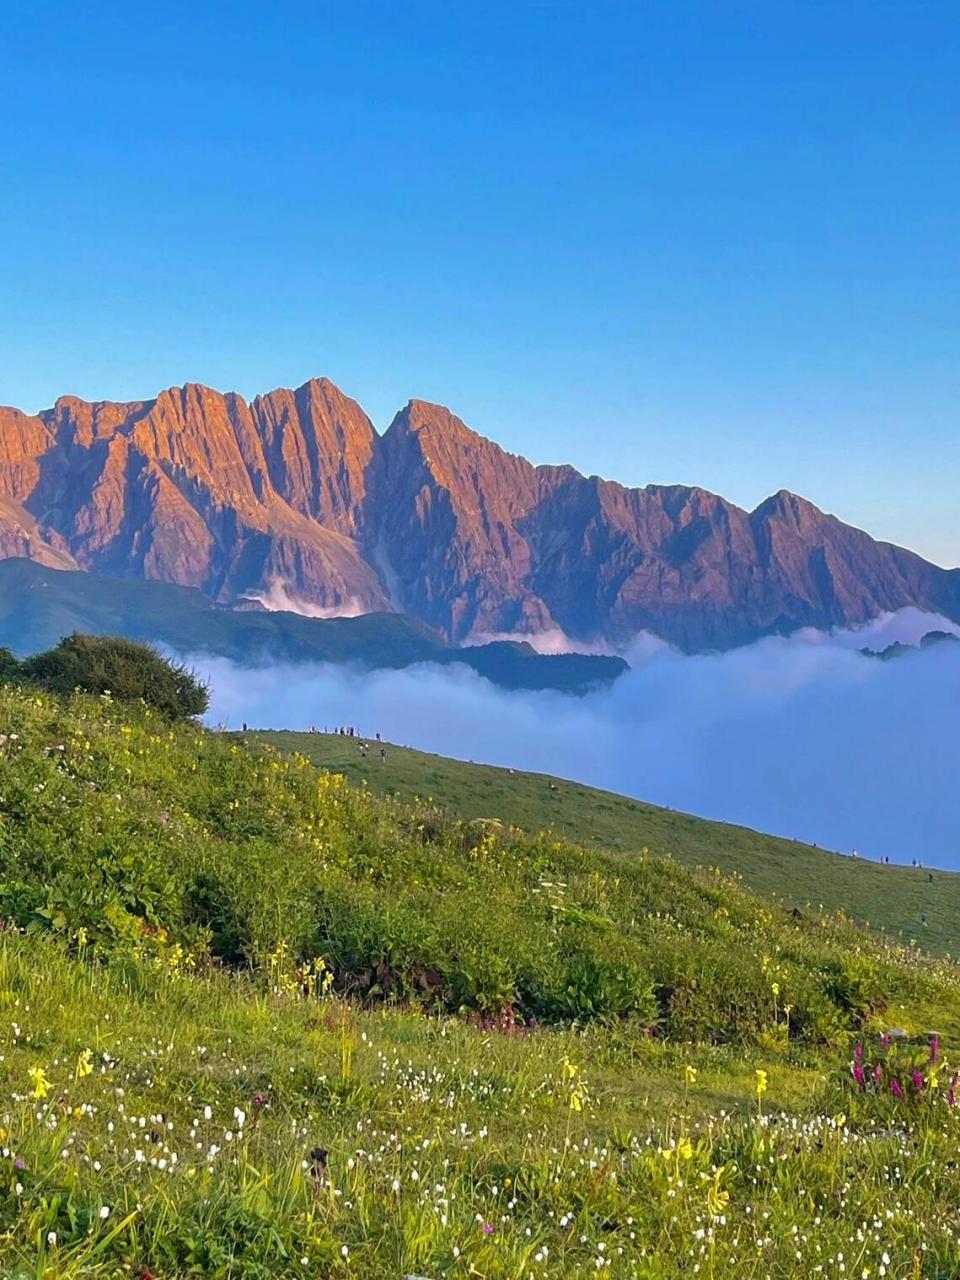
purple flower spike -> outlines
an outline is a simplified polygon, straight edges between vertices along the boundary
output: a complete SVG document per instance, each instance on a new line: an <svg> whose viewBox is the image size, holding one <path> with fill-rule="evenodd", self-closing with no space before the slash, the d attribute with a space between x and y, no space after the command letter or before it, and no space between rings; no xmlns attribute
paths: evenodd
<svg viewBox="0 0 960 1280"><path fill-rule="evenodd" d="M854 1052L854 1058L857 1063L862 1062L863 1052L863 1045L858 1043L855 1047Z"/></svg>
<svg viewBox="0 0 960 1280"><path fill-rule="evenodd" d="M903 1090L897 1078L891 1078L890 1087L891 1093L897 1098L899 1099L903 1097Z"/></svg>
<svg viewBox="0 0 960 1280"><path fill-rule="evenodd" d="M939 1039L937 1036L933 1036L930 1042L930 1056L929 1060L932 1065L937 1061L939 1050Z"/></svg>
<svg viewBox="0 0 960 1280"><path fill-rule="evenodd" d="M853 1068L853 1076L858 1086L861 1088L865 1088L866 1078L863 1068L858 1061Z"/></svg>
<svg viewBox="0 0 960 1280"><path fill-rule="evenodd" d="M922 1073L916 1069L912 1071L911 1076L912 1081L915 1088L918 1092L923 1090L924 1084L924 1079Z"/></svg>

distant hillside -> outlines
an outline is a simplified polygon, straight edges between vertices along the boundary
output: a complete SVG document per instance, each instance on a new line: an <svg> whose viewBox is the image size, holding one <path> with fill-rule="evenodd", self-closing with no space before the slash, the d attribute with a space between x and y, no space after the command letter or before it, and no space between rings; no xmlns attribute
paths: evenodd
<svg viewBox="0 0 960 1280"><path fill-rule="evenodd" d="M506 689L550 689L576 694L616 679L628 666L619 658L579 654L540 655L525 643L498 643L462 649L449 645L437 632L408 616L386 613L322 620L290 613L219 608L198 590L162 583L103 578L96 575L52 569L24 559L0 560L0 642L21 656L54 646L66 634L77 631L100 635L111 634L158 642L182 654L210 653L242 664L327 662L373 668L400 668L423 662L466 665Z"/></svg>
<svg viewBox="0 0 960 1280"><path fill-rule="evenodd" d="M918 646L897 641L887 646L882 650L876 650L868 648L860 649L865 656L887 660L900 657L934 648L945 643L950 644L960 642L960 637L951 632L940 630L934 630L925 634L920 640Z"/></svg>
<svg viewBox="0 0 960 1280"><path fill-rule="evenodd" d="M429 797L463 818L495 818L534 831L548 828L576 842L626 854L647 847L653 854L669 854L687 866L718 866L724 873L742 875L749 888L806 912L807 904L840 910L895 935L914 938L928 950L960 955L960 874L877 863L836 854L809 845L759 833L748 828L711 821L543 775L478 765L390 745L383 765L376 748L363 760L356 740L321 734L266 732L255 735L282 750L296 750L320 766L343 774L350 782L405 799Z"/></svg>

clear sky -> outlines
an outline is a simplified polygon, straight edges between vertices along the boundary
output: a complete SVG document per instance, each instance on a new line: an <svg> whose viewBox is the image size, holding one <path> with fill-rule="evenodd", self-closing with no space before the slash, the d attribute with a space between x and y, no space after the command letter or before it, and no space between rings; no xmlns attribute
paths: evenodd
<svg viewBox="0 0 960 1280"><path fill-rule="evenodd" d="M564 461L629 483L696 482L747 506L786 486L862 527L952 565L960 563L960 15L955 2L856 0L564 3L385 0L381 3L42 3L0 5L0 401L36 411L64 391L92 398L135 398L188 379L251 393L325 374L359 399L380 427L409 396L442 401L479 430L536 461Z"/></svg>

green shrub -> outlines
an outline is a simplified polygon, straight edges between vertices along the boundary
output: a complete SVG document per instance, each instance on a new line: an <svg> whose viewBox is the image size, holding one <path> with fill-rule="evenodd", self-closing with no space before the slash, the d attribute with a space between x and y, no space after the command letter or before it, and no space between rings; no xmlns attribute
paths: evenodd
<svg viewBox="0 0 960 1280"><path fill-rule="evenodd" d="M76 690L109 696L122 701L142 701L174 720L199 716L208 709L209 689L195 674L179 664L167 660L149 645L118 637L97 637L76 633L63 639L54 649L32 656L19 665L18 673L21 678L60 694L68 694ZM0 679L3 674L3 656L0 652Z"/></svg>

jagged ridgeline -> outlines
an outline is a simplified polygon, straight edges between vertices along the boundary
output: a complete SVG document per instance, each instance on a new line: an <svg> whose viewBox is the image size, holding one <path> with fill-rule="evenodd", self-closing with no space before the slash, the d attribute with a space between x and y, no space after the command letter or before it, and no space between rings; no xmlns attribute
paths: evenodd
<svg viewBox="0 0 960 1280"><path fill-rule="evenodd" d="M154 579L198 588L221 603L286 592L314 607L343 613L395 611L410 614L457 641L469 636L561 630L577 641L622 640L646 628L686 650L722 648L807 625L824 628L860 622L911 605L960 621L960 570L947 571L849 526L784 490L748 512L700 488L672 484L633 489L562 466L534 466L474 432L444 407L412 399L380 436L358 404L324 378L247 400L192 383L137 403L89 402L67 395L38 416L0 408L0 554L116 576Z"/></svg>
<svg viewBox="0 0 960 1280"><path fill-rule="evenodd" d="M916 966L905 953L839 918L794 913L755 897L713 871L685 870L667 858L610 855L495 822L458 820L435 808L376 797L294 756L185 723L175 725L145 707L82 694L62 699L38 689L4 687L0 700L0 914L9 925L59 935L70 947L109 963L133 952L202 968L216 964L264 975L280 969L293 981L321 961L336 990L368 1002L395 1001L520 1021L623 1020L662 1037L744 1042L770 1031L772 982L763 957L776 957L777 982L790 997L777 1005L776 1024L791 1041L831 1045L901 998L936 1003L950 978L943 964Z"/></svg>

